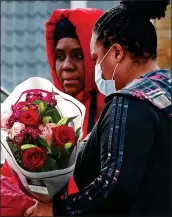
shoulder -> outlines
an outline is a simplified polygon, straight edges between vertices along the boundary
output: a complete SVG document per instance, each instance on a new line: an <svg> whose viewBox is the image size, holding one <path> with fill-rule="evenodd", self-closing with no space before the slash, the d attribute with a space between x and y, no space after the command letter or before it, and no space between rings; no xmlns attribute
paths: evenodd
<svg viewBox="0 0 172 217"><path fill-rule="evenodd" d="M113 118L116 119L118 115L118 118L126 115L127 123L132 124L137 124L145 122L146 124L154 123L156 124L160 122L160 110L149 102L130 96L118 95L120 96L110 96L112 97L107 100L106 98L106 105L105 105L100 118L101 122L100 124L106 124L104 123L111 121Z"/></svg>

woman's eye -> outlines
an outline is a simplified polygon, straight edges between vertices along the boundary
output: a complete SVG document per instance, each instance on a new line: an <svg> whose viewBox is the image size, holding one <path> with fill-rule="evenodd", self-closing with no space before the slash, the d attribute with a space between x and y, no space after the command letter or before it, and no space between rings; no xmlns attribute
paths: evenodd
<svg viewBox="0 0 172 217"><path fill-rule="evenodd" d="M57 54L56 56L56 60L63 61L65 58L65 56L60 54Z"/></svg>
<svg viewBox="0 0 172 217"><path fill-rule="evenodd" d="M78 60L83 60L84 58L83 54L81 53L77 53L79 54L75 54L75 58Z"/></svg>

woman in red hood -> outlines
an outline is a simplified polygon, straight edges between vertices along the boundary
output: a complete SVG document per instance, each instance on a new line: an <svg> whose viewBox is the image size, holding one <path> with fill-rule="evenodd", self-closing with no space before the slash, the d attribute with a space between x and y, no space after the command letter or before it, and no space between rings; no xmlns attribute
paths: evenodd
<svg viewBox="0 0 172 217"><path fill-rule="evenodd" d="M48 60L51 70L52 77L55 85L58 89L74 97L82 103L83 103L86 108L86 113L83 128L84 134L83 139L91 131L95 123L99 117L102 107L104 103L104 96L98 91L95 83L94 74L94 63L91 58L90 53L90 43L92 31L93 27L95 23L103 13L103 11L96 9L60 9L54 11L46 24L46 48ZM69 183L68 192L69 194L74 193L77 189L72 178Z"/></svg>
<svg viewBox="0 0 172 217"><path fill-rule="evenodd" d="M92 29L95 23L103 13L103 11L96 9L60 9L54 11L50 17L46 24L46 49L48 60L51 70L52 77L55 85L59 90L71 95L84 104L86 108L86 112L83 129L84 133L83 139L91 131L100 114L102 107L104 103L104 96L99 93L96 86L94 76L94 63L90 56L90 44ZM13 183L18 184L11 172L6 161L1 169L1 174L10 179ZM72 179L69 185L69 194L77 190Z"/></svg>
<svg viewBox="0 0 172 217"><path fill-rule="evenodd" d="M99 93L96 86L94 76L94 63L91 58L90 53L90 44L92 29L95 23L103 13L103 11L96 9L60 9L54 11L46 24L46 48L48 60L51 70L53 81L56 87L60 90L74 97L82 103L83 103L86 108L86 112L83 129L84 133L83 139L91 131L100 114L102 107L104 103L104 96Z"/></svg>

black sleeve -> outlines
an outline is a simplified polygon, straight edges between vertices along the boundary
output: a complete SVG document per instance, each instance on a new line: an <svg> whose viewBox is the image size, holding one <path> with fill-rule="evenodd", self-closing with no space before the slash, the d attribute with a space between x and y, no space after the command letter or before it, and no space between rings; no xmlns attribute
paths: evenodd
<svg viewBox="0 0 172 217"><path fill-rule="evenodd" d="M89 185L77 194L69 196L65 200L61 201L61 208L58 204L58 199L54 199L54 215L82 215L96 206L101 204L112 195L119 195L119 188L124 188L129 192L136 192L141 182L154 141L155 126L155 121L158 121L157 114L150 104L136 99L123 97L122 96L114 98L108 109L104 118L99 127L101 160L101 169L98 177Z"/></svg>

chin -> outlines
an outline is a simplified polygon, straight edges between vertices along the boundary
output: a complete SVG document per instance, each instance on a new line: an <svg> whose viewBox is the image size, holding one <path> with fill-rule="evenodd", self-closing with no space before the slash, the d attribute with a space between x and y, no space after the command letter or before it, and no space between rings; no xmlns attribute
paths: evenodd
<svg viewBox="0 0 172 217"><path fill-rule="evenodd" d="M78 90L74 89L69 89L71 88L67 89L66 88L65 93L72 96L73 97L74 97L79 93Z"/></svg>

